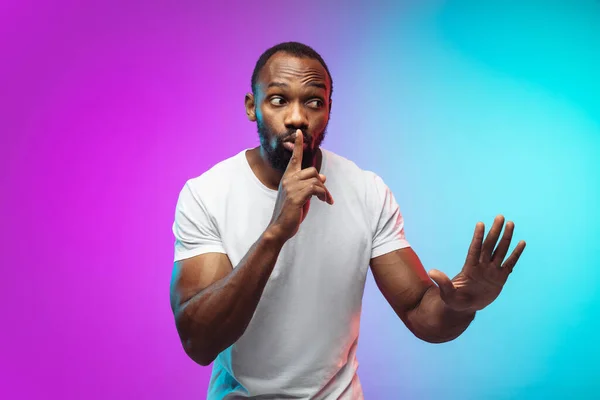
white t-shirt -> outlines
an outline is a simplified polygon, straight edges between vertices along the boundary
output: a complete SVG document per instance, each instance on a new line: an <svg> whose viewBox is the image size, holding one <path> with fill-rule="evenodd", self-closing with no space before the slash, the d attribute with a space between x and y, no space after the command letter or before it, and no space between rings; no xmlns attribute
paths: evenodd
<svg viewBox="0 0 600 400"><path fill-rule="evenodd" d="M362 399L363 395L357 372L356 354L363 292L370 259L409 245L405 238L402 215L392 193L378 175L361 169L352 162L323 148L321 173L327 176L326 186L335 200L333 206L312 198L309 212L295 236L284 244L249 326L239 340L220 354L214 362L208 393L208 399L235 399L251 397L257 399ZM179 196L173 228L175 239L175 261L210 252L219 252L227 254L234 268L267 227L273 213L277 192L264 186L253 173L246 158L245 150L221 162L200 176L187 181Z"/></svg>

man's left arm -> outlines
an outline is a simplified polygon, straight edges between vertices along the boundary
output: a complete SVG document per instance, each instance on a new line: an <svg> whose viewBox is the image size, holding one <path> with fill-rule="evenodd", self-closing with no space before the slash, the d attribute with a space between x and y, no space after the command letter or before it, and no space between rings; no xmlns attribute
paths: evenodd
<svg viewBox="0 0 600 400"><path fill-rule="evenodd" d="M436 343L446 342L454 339L464 332L474 318L476 312L484 308L497 298L525 247L525 241L519 242L509 257L505 259L512 237L515 225L511 222L507 222L501 241L497 243L504 224L504 216L497 216L484 242L484 223L477 224L464 266L459 274L451 280L442 272L433 269L428 274L413 249L406 247L372 258L371 267L375 281L384 296L396 313L415 336L427 342Z"/></svg>
<svg viewBox="0 0 600 400"><path fill-rule="evenodd" d="M371 267L376 284L397 315L414 335L425 341L433 343L440 343L452 340L460 335L468 326L475 316L475 312L457 312L447 307L441 298L440 290L429 277L417 255L411 247L406 247L372 259Z"/></svg>

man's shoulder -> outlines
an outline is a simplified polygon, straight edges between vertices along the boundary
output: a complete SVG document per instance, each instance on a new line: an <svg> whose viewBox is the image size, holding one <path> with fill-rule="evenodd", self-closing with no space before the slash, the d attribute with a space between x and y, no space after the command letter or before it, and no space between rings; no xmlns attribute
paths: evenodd
<svg viewBox="0 0 600 400"><path fill-rule="evenodd" d="M239 174L241 166L242 166L241 161L246 150L243 150L214 164L207 170L201 174L188 179L187 184L196 189L216 189L230 183L233 176Z"/></svg>
<svg viewBox="0 0 600 400"><path fill-rule="evenodd" d="M365 169L357 164L356 162L349 159L330 150L322 149L322 151L326 153L327 161L327 167L330 173L334 174L340 178L347 179L351 181L363 183L369 183L379 178L377 174L369 169Z"/></svg>
<svg viewBox="0 0 600 400"><path fill-rule="evenodd" d="M194 176L186 180L180 194L180 201L185 202L193 201L195 203L200 203L206 206L210 205L215 206L222 203L223 199L228 195L230 188L233 184L234 178L240 174L240 170L243 166L242 162L246 149L226 158L214 164L207 170L199 175Z"/></svg>
<svg viewBox="0 0 600 400"><path fill-rule="evenodd" d="M345 157L325 149L327 158L328 182L330 176L339 189L345 191L347 195L352 195L356 196L357 201L364 201L367 206L379 207L380 202L391 193L391 190L380 174L372 170L363 168L353 161Z"/></svg>

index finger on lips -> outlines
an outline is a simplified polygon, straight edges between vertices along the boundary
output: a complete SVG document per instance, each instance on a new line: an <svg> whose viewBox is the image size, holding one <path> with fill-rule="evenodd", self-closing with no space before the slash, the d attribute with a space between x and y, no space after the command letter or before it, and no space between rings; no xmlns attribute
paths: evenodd
<svg viewBox="0 0 600 400"><path fill-rule="evenodd" d="M298 171L301 169L303 152L303 134L299 128L296 132L296 137L295 139L293 152L287 167L285 171Z"/></svg>

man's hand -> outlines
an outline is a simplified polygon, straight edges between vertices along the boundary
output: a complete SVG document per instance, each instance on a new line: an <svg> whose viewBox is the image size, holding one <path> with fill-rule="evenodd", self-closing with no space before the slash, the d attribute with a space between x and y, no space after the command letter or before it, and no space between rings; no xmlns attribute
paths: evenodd
<svg viewBox="0 0 600 400"><path fill-rule="evenodd" d="M439 286L441 297L448 307L457 311L477 311L483 309L497 298L525 247L525 241L520 241L508 258L504 260L510 246L514 229L514 223L507 222L502 238L496 247L504 222L504 216L497 216L484 242L483 239L485 227L483 223L477 223L474 234L463 269L456 277L451 280L442 272L435 270L430 270L429 275Z"/></svg>
<svg viewBox="0 0 600 400"><path fill-rule="evenodd" d="M297 233L300 225L308 213L311 197L316 196L322 201L333 204L333 198L327 189L324 184L326 179L324 175L318 173L317 169L313 167L301 169L303 152L303 135L301 130L297 130L295 140L293 154L283 175L279 185L278 194L273 214L270 225L282 240L287 241Z"/></svg>

